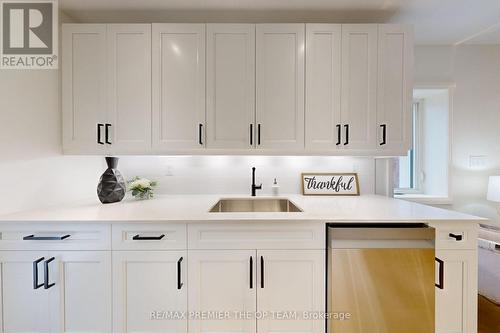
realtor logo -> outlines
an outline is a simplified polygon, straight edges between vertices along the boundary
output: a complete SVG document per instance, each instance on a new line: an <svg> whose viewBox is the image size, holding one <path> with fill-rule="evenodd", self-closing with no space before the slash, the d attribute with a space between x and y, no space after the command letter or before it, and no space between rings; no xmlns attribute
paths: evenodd
<svg viewBox="0 0 500 333"><path fill-rule="evenodd" d="M0 68L7 69L46 69L57 68L57 29L58 25L57 16L57 0L7 1L8 0L0 1L1 37Z"/></svg>

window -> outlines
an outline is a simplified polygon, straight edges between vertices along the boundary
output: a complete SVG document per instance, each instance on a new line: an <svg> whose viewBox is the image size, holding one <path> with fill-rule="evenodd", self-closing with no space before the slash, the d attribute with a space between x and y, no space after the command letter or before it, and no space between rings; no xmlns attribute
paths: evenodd
<svg viewBox="0 0 500 333"><path fill-rule="evenodd" d="M449 131L451 88L447 87L432 88L414 89L414 101L412 107L412 144L407 155L393 159L393 171L394 195L404 197L425 197L448 198L449 153L450 149Z"/></svg>

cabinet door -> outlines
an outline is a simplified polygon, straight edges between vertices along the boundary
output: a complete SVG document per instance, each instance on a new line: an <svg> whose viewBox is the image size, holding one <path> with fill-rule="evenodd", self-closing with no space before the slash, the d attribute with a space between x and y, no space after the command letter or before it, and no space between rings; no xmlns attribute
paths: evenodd
<svg viewBox="0 0 500 333"><path fill-rule="evenodd" d="M152 24L153 94L153 148L159 152L171 150L194 149L203 147L205 143L204 137L205 111L205 24Z"/></svg>
<svg viewBox="0 0 500 333"><path fill-rule="evenodd" d="M254 146L255 100L255 24L207 24L207 126L206 130L207 136L207 148L248 148Z"/></svg>
<svg viewBox="0 0 500 333"><path fill-rule="evenodd" d="M107 26L107 37L108 107L109 139L111 143L110 150L114 153L145 153L151 148L151 24L112 24Z"/></svg>
<svg viewBox="0 0 500 333"><path fill-rule="evenodd" d="M46 264L49 273L47 282L54 285L47 290L50 296L50 318L51 332L56 333L84 332L105 333L111 333L111 297L112 293L111 272L111 251L63 251L49 253L49 259L55 258Z"/></svg>
<svg viewBox="0 0 500 333"><path fill-rule="evenodd" d="M257 132L257 147L265 149L304 149L304 24L257 24L256 29L256 110Z"/></svg>
<svg viewBox="0 0 500 333"><path fill-rule="evenodd" d="M342 76L341 113L343 137L343 144L345 148L355 150L375 149L376 145L376 134L375 127L377 87L377 24L355 24L353 25L342 25Z"/></svg>
<svg viewBox="0 0 500 333"><path fill-rule="evenodd" d="M67 153L105 154L107 147L104 136L104 125L106 121L106 24L64 24L62 31L63 36L62 59L62 99L63 121L63 149Z"/></svg>
<svg viewBox="0 0 500 333"><path fill-rule="evenodd" d="M278 314L275 317L269 316L257 322L258 333L278 332L311 333L324 333L325 327L325 321L312 319L303 316L303 312L312 313L318 313L325 310L325 250L270 250L266 251L258 251L259 268L258 279L258 311ZM285 317L280 318L279 314L292 315L289 319ZM297 317L293 317L294 312Z"/></svg>
<svg viewBox="0 0 500 333"><path fill-rule="evenodd" d="M477 250L436 250L436 257L444 262L444 289L436 288L436 332L441 333L460 333L477 332ZM436 266L436 284L439 280L439 266Z"/></svg>
<svg viewBox="0 0 500 333"><path fill-rule="evenodd" d="M34 261L41 258L47 259L48 255L46 252L28 251L0 251L0 275L1 285L0 322L1 332L10 333L21 333L25 332L36 333L45 333L50 332L49 323L49 294L43 287L43 261L38 264L38 280L36 283L42 284L38 289L34 290Z"/></svg>
<svg viewBox="0 0 500 333"><path fill-rule="evenodd" d="M333 149L341 147L341 122L340 118L341 94L341 25L335 24L306 24L306 99L305 122L305 144L307 149Z"/></svg>
<svg viewBox="0 0 500 333"><path fill-rule="evenodd" d="M203 251L190 251L188 268L189 272L189 313L205 311L227 311L231 314L231 318L210 320L206 319L196 320L190 320L189 327L189 333L221 333L225 332L238 333L256 333L256 319L237 318L234 314L248 312L252 317L256 309L256 269L255 250L219 250Z"/></svg>
<svg viewBox="0 0 500 333"><path fill-rule="evenodd" d="M155 332L170 333L181 333L187 331L187 320L183 318L168 317L187 312L187 287L184 283L186 276L186 251L114 251L113 256L113 332L118 333L151 333Z"/></svg>
<svg viewBox="0 0 500 333"><path fill-rule="evenodd" d="M410 131L412 96L412 79L411 75L413 66L413 46L412 27L400 25L383 24L378 26L378 73L377 122L378 138L377 143L380 149L388 150L405 155L410 147Z"/></svg>

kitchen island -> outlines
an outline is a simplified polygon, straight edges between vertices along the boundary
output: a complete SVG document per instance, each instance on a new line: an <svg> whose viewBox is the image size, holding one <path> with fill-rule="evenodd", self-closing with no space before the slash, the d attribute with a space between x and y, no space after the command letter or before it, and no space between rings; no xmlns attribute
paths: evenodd
<svg viewBox="0 0 500 333"><path fill-rule="evenodd" d="M284 212L209 212L221 198L236 198L223 195L177 195L160 197L149 201L125 201L117 204L101 205L96 200L0 217L0 262L2 266L2 322L6 332L57 332L80 331L105 332L259 332L291 332L324 333L326 328L324 317L326 281L326 225L330 223L342 224L421 223L435 228L435 256L443 263L436 266L435 318L437 332L457 332L468 333L477 331L477 227L481 218L404 201L373 195L354 197L308 197L297 195L282 195L302 211Z"/></svg>

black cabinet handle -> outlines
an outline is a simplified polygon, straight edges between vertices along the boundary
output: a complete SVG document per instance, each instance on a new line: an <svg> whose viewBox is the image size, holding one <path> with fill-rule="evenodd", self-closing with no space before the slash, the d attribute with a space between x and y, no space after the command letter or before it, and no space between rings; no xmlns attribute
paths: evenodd
<svg viewBox="0 0 500 333"><path fill-rule="evenodd" d="M337 146L341 144L341 125L339 124L336 125L337 133L337 140L336 144Z"/></svg>
<svg viewBox="0 0 500 333"><path fill-rule="evenodd" d="M345 132L345 140L344 145L348 145L349 143L349 124L345 124L344 126Z"/></svg>
<svg viewBox="0 0 500 333"><path fill-rule="evenodd" d="M378 145L382 145L381 146L386 144L386 133L387 125L385 124L381 124L380 126L382 129L382 142Z"/></svg>
<svg viewBox="0 0 500 333"><path fill-rule="evenodd" d="M34 261L33 262L33 287L35 290L43 286L45 284L38 284L38 264L46 258L42 257Z"/></svg>
<svg viewBox="0 0 500 333"><path fill-rule="evenodd" d="M260 257L261 271L261 288L264 288L264 260L263 256Z"/></svg>
<svg viewBox="0 0 500 333"><path fill-rule="evenodd" d="M160 240L164 238L165 236L165 234L161 234L160 236L143 236L137 235L133 236L132 240Z"/></svg>
<svg viewBox="0 0 500 333"><path fill-rule="evenodd" d="M199 124L199 144L202 145L203 145L202 134L203 128L203 124Z"/></svg>
<svg viewBox="0 0 500 333"><path fill-rule="evenodd" d="M253 146L253 124L250 124L250 145Z"/></svg>
<svg viewBox="0 0 500 333"><path fill-rule="evenodd" d="M435 258L435 261L439 263L439 283L435 284L436 287L440 289L444 289L444 261L438 258Z"/></svg>
<svg viewBox="0 0 500 333"><path fill-rule="evenodd" d="M31 235L25 236L24 235L23 240L40 240L44 241L57 240L63 240L68 238L72 235L67 234L66 235L60 236L37 236Z"/></svg>
<svg viewBox="0 0 500 333"><path fill-rule="evenodd" d="M253 289L253 256L250 256L250 289Z"/></svg>
<svg viewBox="0 0 500 333"><path fill-rule="evenodd" d="M260 145L261 143L261 124L258 124L257 127L257 144Z"/></svg>
<svg viewBox="0 0 500 333"><path fill-rule="evenodd" d="M183 257L182 257L178 260L177 265L177 289L180 290L182 288L183 284L181 280L182 280L181 264L183 260Z"/></svg>
<svg viewBox="0 0 500 333"><path fill-rule="evenodd" d="M101 141L101 128L105 125L98 123L97 126L97 143L103 145L104 145L104 142Z"/></svg>
<svg viewBox="0 0 500 333"><path fill-rule="evenodd" d="M449 233L449 237L452 238L453 238L457 241L461 241L463 240L463 236L462 235L458 235L453 233Z"/></svg>
<svg viewBox="0 0 500 333"><path fill-rule="evenodd" d="M109 141L109 128L113 125L109 124L105 124L105 140L106 144L111 144L113 143Z"/></svg>
<svg viewBox="0 0 500 333"><path fill-rule="evenodd" d="M55 285L55 283L50 284L49 281L49 263L55 260L55 257L51 257L51 258L45 261L44 264L44 289L48 289Z"/></svg>

